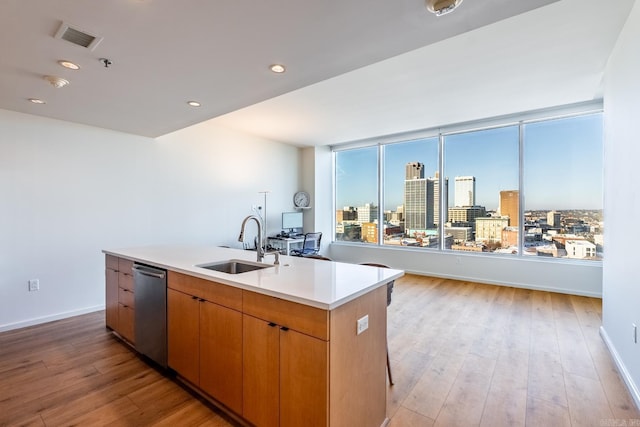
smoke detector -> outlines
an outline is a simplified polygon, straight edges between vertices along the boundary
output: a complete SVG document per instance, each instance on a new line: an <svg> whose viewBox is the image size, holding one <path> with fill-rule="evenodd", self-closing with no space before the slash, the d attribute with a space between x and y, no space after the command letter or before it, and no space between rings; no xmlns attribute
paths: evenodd
<svg viewBox="0 0 640 427"><path fill-rule="evenodd" d="M53 76L44 76L44 79L50 83L53 87L57 88L61 88L69 84L69 81L65 79L59 77Z"/></svg>
<svg viewBox="0 0 640 427"><path fill-rule="evenodd" d="M437 16L441 16L449 13L456 9L462 2L464 0L426 0L426 8Z"/></svg>

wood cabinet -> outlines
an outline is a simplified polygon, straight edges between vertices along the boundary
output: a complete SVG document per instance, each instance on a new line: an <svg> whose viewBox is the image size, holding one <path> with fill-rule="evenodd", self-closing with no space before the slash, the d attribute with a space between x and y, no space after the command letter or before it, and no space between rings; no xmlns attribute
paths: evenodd
<svg viewBox="0 0 640 427"><path fill-rule="evenodd" d="M242 299L241 290L179 273L169 272L168 288L168 365L183 378L237 414L242 413L242 313L234 307L240 308Z"/></svg>
<svg viewBox="0 0 640 427"><path fill-rule="evenodd" d="M132 261L110 255L106 255L105 265L106 285L105 311L106 325L117 333L123 338L131 343L135 343L135 321L134 284L132 271L133 263Z"/></svg>
<svg viewBox="0 0 640 427"><path fill-rule="evenodd" d="M326 426L328 421L328 353L329 345L327 341L309 336L284 326L245 314L243 318L244 358L243 397L243 417L254 425L267 427L274 426Z"/></svg>
<svg viewBox="0 0 640 427"><path fill-rule="evenodd" d="M105 281L106 285L105 308L105 317L106 325L113 330L118 329L118 258L110 255L106 255Z"/></svg>
<svg viewBox="0 0 640 427"><path fill-rule="evenodd" d="M327 311L251 292L245 291L243 295L244 309L243 323L244 366L243 387L244 393L243 418L258 426L328 426L328 392L329 386L328 365L329 345L327 331Z"/></svg>
<svg viewBox="0 0 640 427"><path fill-rule="evenodd" d="M380 426L386 422L386 286L381 286L330 310L322 309L168 270L167 299L168 366L177 373L179 379L232 415L258 427L285 426ZM118 277L118 308L122 310L129 305L128 299L133 291L126 286L127 278ZM356 325L364 316L368 316L368 328L358 335ZM113 299L114 274L107 272L108 294ZM120 310L115 329L122 332L126 316Z"/></svg>

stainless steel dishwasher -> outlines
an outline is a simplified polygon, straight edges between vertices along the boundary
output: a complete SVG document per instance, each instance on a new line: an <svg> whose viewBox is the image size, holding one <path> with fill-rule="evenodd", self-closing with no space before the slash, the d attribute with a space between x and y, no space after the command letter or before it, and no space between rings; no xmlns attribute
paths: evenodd
<svg viewBox="0 0 640 427"><path fill-rule="evenodd" d="M136 263L133 268L135 304L135 344L136 350L163 367L167 368L167 310L166 271L158 268Z"/></svg>

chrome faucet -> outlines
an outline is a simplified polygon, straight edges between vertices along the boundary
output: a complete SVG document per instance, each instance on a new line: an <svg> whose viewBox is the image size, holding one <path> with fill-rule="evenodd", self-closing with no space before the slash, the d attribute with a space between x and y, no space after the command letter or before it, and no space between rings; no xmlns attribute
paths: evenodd
<svg viewBox="0 0 640 427"><path fill-rule="evenodd" d="M255 215L250 215L245 218L242 223L241 227L241 231L238 240L239 242L243 242L245 228L246 224L249 220L253 220L256 222L258 229L257 257L257 262L262 262L265 255L273 254L275 257L274 265L279 265L279 253L277 250L275 251L266 252L263 247L262 230L262 225L261 221L259 217Z"/></svg>
<svg viewBox="0 0 640 427"><path fill-rule="evenodd" d="M246 223L250 220L254 220L256 222L258 230L257 258L257 262L261 262L264 256L264 253L262 237L262 225L261 221L259 217L255 215L248 215L243 221L241 227L241 231L238 240L239 242L243 242L244 235Z"/></svg>

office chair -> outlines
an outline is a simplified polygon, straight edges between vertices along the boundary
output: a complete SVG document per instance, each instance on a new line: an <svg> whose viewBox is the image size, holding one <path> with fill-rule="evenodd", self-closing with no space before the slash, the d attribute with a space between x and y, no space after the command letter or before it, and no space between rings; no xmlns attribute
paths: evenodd
<svg viewBox="0 0 640 427"><path fill-rule="evenodd" d="M387 307L391 304L391 295L393 291L394 286L394 282L393 280L387 283ZM387 341L387 369L390 385L394 385L390 364L389 354L388 347L388 339ZM373 263L361 263L361 265L371 266L375 267L384 268L391 268L383 264Z"/></svg>
<svg viewBox="0 0 640 427"><path fill-rule="evenodd" d="M321 232L311 232L305 234L303 243L301 249L295 249L291 251L291 255L296 256L300 256L317 255L320 249L320 245L322 234Z"/></svg>

